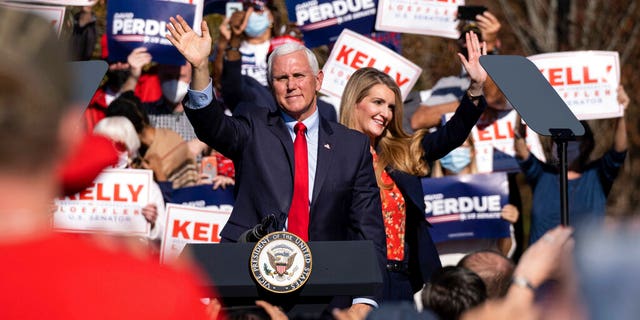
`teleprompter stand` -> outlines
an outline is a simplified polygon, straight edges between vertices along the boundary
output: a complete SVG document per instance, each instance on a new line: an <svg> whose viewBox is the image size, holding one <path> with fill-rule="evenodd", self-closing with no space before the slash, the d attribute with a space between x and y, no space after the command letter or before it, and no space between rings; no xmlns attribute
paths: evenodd
<svg viewBox="0 0 640 320"><path fill-rule="evenodd" d="M255 301L261 299L282 307L289 316L319 314L326 309L334 296L369 296L382 285L382 278L372 241L322 241L308 243L312 254L312 269L309 279L301 289L291 293L272 293L261 288L252 277L250 271L250 256L255 243L187 244L183 253L186 257L194 259L208 277L203 286L215 290L223 302L223 306L229 310L255 307Z"/></svg>
<svg viewBox="0 0 640 320"><path fill-rule="evenodd" d="M508 56L492 55L480 57L480 63L529 127L537 133L544 136L550 136L555 142L558 147L558 154L560 158L560 175L561 223L565 226L569 225L568 210L568 197L567 158L566 154L568 141L575 140L575 137L584 135L584 128L539 70L531 61L521 56Z"/></svg>

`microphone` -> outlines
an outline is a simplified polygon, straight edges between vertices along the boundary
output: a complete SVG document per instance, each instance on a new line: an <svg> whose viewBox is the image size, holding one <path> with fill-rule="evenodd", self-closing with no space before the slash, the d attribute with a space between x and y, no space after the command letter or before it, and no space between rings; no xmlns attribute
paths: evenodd
<svg viewBox="0 0 640 320"><path fill-rule="evenodd" d="M256 242L263 237L268 234L269 229L275 224L276 218L274 214L270 214L263 218L261 222L250 229L241 234L237 242L245 243L252 242Z"/></svg>

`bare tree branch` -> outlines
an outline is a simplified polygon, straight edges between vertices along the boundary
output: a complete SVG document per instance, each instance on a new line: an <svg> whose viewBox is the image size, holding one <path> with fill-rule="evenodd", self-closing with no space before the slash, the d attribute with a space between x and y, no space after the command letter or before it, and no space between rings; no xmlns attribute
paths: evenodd
<svg viewBox="0 0 640 320"><path fill-rule="evenodd" d="M569 23L570 21L569 30L569 35L568 39L569 43L569 47L574 48L576 47L578 36L578 30L580 30L577 25L577 17L578 13L577 6L577 1L571 1L571 6L569 16Z"/></svg>
<svg viewBox="0 0 640 320"><path fill-rule="evenodd" d="M524 19L516 19L517 15L507 0L498 0L502 9L507 17L515 17L512 19L506 19L508 23L511 27L522 48L526 55L531 55L539 53L532 45L531 39L523 31L530 27L524 23Z"/></svg>
<svg viewBox="0 0 640 320"><path fill-rule="evenodd" d="M597 6L598 8L599 1L593 0L587 2L587 6L583 13L585 17L582 26L583 27L581 31L582 35L579 48L582 49L587 48L589 43L593 40L594 35L592 31L592 27L597 16L596 11Z"/></svg>
<svg viewBox="0 0 640 320"><path fill-rule="evenodd" d="M637 17L636 9L637 5L637 1L632 1L627 10L624 16L618 25L623 26L630 22L635 17ZM618 28L611 39L606 47L606 50L615 50L624 32ZM632 38L631 40L635 42L635 39ZM637 24L634 26L637 27Z"/></svg>
<svg viewBox="0 0 640 320"><path fill-rule="evenodd" d="M637 41L637 39L640 34L640 24L635 24L633 29L626 44L622 55L620 58L620 65L624 65L631 55L633 53L635 53L634 49L635 49Z"/></svg>
<svg viewBox="0 0 640 320"><path fill-rule="evenodd" d="M557 1L553 0L549 0L549 7L547 16L548 20L546 29L544 34L545 44L545 51L550 52L558 50L558 37L557 33L558 27L558 21L556 13L558 9Z"/></svg>

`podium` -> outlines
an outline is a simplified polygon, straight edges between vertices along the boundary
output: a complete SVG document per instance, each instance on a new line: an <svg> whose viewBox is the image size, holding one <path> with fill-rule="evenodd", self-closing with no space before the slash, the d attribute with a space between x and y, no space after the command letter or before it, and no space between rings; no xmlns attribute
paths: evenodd
<svg viewBox="0 0 640 320"><path fill-rule="evenodd" d="M202 286L208 289L214 288L220 297L225 308L238 308L255 306L255 301L259 299L281 306L290 316L309 314L320 314L329 304L335 296L370 296L382 286L382 276L372 241L320 241L308 243L313 257L312 271L308 280L302 288L294 292L279 294L266 291L257 284L250 273L250 256L255 243L187 244L183 253L189 255L208 276Z"/></svg>

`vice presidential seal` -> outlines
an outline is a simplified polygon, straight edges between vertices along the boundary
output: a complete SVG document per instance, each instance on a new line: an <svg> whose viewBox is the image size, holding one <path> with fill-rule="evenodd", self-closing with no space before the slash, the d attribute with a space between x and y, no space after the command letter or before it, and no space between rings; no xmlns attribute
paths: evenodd
<svg viewBox="0 0 640 320"><path fill-rule="evenodd" d="M311 252L306 242L294 234L287 232L273 232L260 239L253 248L250 259L250 267L251 273L258 284L267 290L276 293L286 293L294 291L298 289L305 284L309 277L312 269L312 257Z"/></svg>

